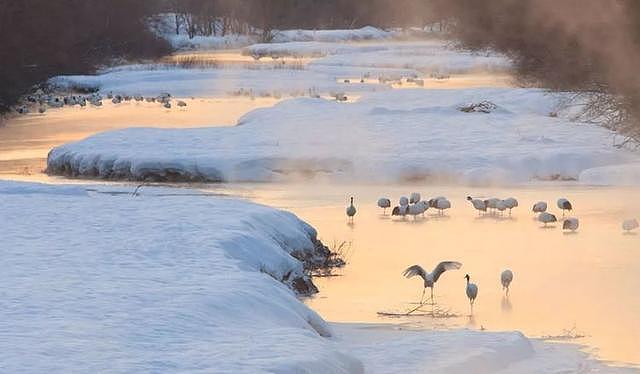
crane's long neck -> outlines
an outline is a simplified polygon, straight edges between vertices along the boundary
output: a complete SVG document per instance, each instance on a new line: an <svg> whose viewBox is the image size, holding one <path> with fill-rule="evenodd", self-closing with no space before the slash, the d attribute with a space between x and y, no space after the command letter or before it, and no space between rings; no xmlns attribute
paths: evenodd
<svg viewBox="0 0 640 374"><path fill-rule="evenodd" d="M354 199L352 196L350 199L350 205L353 206L353 203Z"/></svg>

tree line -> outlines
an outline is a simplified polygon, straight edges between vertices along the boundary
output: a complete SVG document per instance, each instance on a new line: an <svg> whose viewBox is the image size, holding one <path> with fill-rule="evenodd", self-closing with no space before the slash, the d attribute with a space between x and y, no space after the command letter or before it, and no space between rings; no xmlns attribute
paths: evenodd
<svg viewBox="0 0 640 374"><path fill-rule="evenodd" d="M439 0L371 0L366 2L349 0L54 0L0 0L0 113L8 111L20 96L32 89L33 85L42 82L55 75L88 73L115 58L135 59L156 57L169 52L168 44L149 31L146 23L150 16L168 12L175 15L176 30L185 30L191 35L223 35L229 33L261 32L263 40L268 41L274 28L349 28L371 25L383 27L427 23L431 13L430 4Z"/></svg>
<svg viewBox="0 0 640 374"><path fill-rule="evenodd" d="M640 0L367 0L180 0L0 0L0 112L5 111L35 84L59 74L87 73L115 58L135 59L156 57L169 52L169 46L150 31L146 23L151 15L172 14L175 18L175 32L187 32L190 36L238 34L261 32L263 41L270 41L274 29L303 28L354 28L369 25L380 27L421 26L437 22L465 47L475 49L491 48L509 55L514 60L518 75L525 84L578 92L580 98L589 101L584 115L640 139L640 78L635 67L640 66Z"/></svg>
<svg viewBox="0 0 640 374"><path fill-rule="evenodd" d="M150 32L144 24L146 16L157 11L157 4L152 0L54 0L0 0L0 113L7 110L22 95L30 90L34 84L45 81L52 76L63 74L76 74L87 73L114 58L146 58L169 52L169 46Z"/></svg>
<svg viewBox="0 0 640 374"><path fill-rule="evenodd" d="M268 39L272 29L306 28L313 29L352 28L373 25L381 27L408 26L421 26L434 22L433 16L437 15L436 7L441 0L370 0L365 2L349 0L167 0L162 3L163 12L175 14L175 33L185 32L191 37L198 35L225 35L229 33L247 33L256 29L263 33L263 38Z"/></svg>
<svg viewBox="0 0 640 374"><path fill-rule="evenodd" d="M453 19L452 36L461 41L464 46L477 49L489 48L506 53L514 60L518 75L522 82L528 85L538 85L556 90L577 92L576 102L588 103L582 112L583 119L596 121L628 135L627 140L640 140L640 76L637 71L640 64L640 0L485 0L479 3L473 0L452 0L441 9L441 17Z"/></svg>

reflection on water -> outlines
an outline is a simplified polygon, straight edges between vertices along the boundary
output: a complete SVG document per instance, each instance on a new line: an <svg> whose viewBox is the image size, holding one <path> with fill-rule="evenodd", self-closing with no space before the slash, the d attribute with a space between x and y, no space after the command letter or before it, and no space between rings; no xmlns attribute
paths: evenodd
<svg viewBox="0 0 640 374"><path fill-rule="evenodd" d="M519 330L530 336L564 339L586 345L591 352L604 359L640 364L640 350L636 347L640 334L640 293L636 290L640 282L640 236L627 236L622 233L621 222L626 217L640 216L640 190L545 185L505 189L445 187L344 187L243 185L230 187L229 190L251 199L293 211L315 227L324 243L347 241L352 243L347 265L338 277L325 277L314 279L321 293L305 302L328 320L344 322L391 322L426 328L461 327L492 330ZM447 195L454 205L444 218L429 213L424 217L402 219L383 215L376 205L377 199L385 194L394 201L415 190L431 196ZM404 279L401 274L408 265L421 264L429 271L441 260L456 260L463 263L461 270L445 272L435 286L435 305L427 305L408 316L404 314L415 307L422 291L422 279ZM561 196L571 199L575 209L571 214L580 218L580 229L573 235L563 235L560 223L544 230L530 211L531 205L538 200L548 200L551 212L562 217L554 202ZM521 202L511 217L479 216L465 199L468 194L480 197L498 196L502 197L515 196ZM467 272L480 289L471 315L465 291ZM358 211L353 224L348 224L344 212L349 195L354 195ZM506 267L515 273L508 298L502 288L499 276Z"/></svg>
<svg viewBox="0 0 640 374"><path fill-rule="evenodd" d="M275 105L279 100L272 98L254 98L234 97L232 98L200 99L182 99L187 103L187 107L166 109L156 103L136 102L125 102L115 105L105 99L103 107L67 107L60 109L50 109L44 114L31 114L13 118L0 128L0 177L6 179L49 180L41 172L46 166L46 157L51 148L65 143L79 140L102 131L134 127L182 128L209 126L233 126L241 116L253 109Z"/></svg>

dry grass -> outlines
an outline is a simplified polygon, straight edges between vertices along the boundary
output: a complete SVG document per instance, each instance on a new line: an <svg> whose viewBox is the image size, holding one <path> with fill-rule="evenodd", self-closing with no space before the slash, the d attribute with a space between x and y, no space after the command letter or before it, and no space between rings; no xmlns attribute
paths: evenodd
<svg viewBox="0 0 640 374"><path fill-rule="evenodd" d="M550 340L571 340L583 338L589 336L579 332L578 332L576 327L575 324L572 328L568 329L563 329L562 333L557 335L546 335L541 337L541 339Z"/></svg>
<svg viewBox="0 0 640 374"><path fill-rule="evenodd" d="M343 241L339 242L334 240L329 248L328 246L329 253L322 264L319 264L310 271L310 275L314 277L326 277L339 276L340 274L335 274L335 269L341 268L345 266L352 253L352 242Z"/></svg>
<svg viewBox="0 0 640 374"><path fill-rule="evenodd" d="M426 303L428 302L423 302L416 307L406 312L378 312L377 314L382 317L397 318L412 316L413 317L430 317L435 319L450 318L455 318L462 317L458 314L452 312L450 308L443 308L436 304ZM424 310L424 306L431 306L431 310Z"/></svg>

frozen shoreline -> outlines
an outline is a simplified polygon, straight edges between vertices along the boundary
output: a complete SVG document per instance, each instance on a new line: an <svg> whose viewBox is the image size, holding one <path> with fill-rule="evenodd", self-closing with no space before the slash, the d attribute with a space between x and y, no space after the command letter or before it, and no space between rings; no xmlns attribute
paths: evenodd
<svg viewBox="0 0 640 374"><path fill-rule="evenodd" d="M0 358L7 371L114 371L289 372L304 370L311 373L338 372L344 373L417 371L444 372L494 372L501 369L534 372L541 370L620 370L609 368L573 348L533 342L517 332L433 331L402 331L393 326L329 324L302 303L274 275L300 271L302 264L286 254L297 248L311 249L315 230L291 214L246 202L146 186L139 197L116 193L122 188L93 185L89 192L80 186L54 186L0 181L0 200L5 218L3 245L5 271L0 275L5 303L0 304Z"/></svg>
<svg viewBox="0 0 640 374"><path fill-rule="evenodd" d="M260 371L308 361L312 351L319 355L312 360L345 361L342 355L318 337L331 335L330 327L314 312L298 301L290 289L298 279L307 279L302 264L291 255L295 251L314 253L315 230L289 213L242 201L213 197L195 197L172 190L148 188L137 198L127 194L110 194L118 189L111 187L97 188L104 193L88 192L81 186L54 186L0 181L0 198L3 208L3 258L5 269L0 276L3 287L3 302L0 306L0 359L3 369L10 372L168 370L187 370ZM289 352L292 340L302 347L297 353ZM243 357L243 352L255 352L254 356ZM265 358L260 351L271 352Z"/></svg>
<svg viewBox="0 0 640 374"><path fill-rule="evenodd" d="M321 99L294 99L248 113L234 127L169 130L147 128L129 129L98 134L82 141L55 148L49 153L47 170L49 174L117 180L159 181L252 182L284 181L310 178L321 181L358 180L372 182L418 181L425 183L447 182L481 184L565 180L583 182L582 178L595 168L616 166L636 162L640 159L637 153L615 148L609 143L612 132L594 124L576 123L564 115L550 116L556 109L557 97L539 89L483 88L477 89L433 90L413 89L393 90L366 95L356 102L344 104ZM459 107L488 100L496 106L490 113L464 113ZM618 184L621 173L600 173L599 184ZM593 179L584 177L584 183L592 183Z"/></svg>

